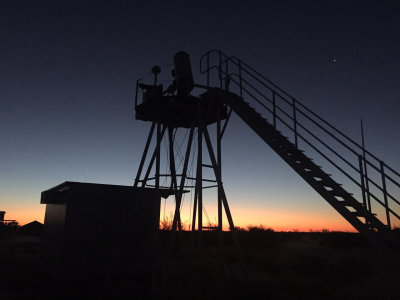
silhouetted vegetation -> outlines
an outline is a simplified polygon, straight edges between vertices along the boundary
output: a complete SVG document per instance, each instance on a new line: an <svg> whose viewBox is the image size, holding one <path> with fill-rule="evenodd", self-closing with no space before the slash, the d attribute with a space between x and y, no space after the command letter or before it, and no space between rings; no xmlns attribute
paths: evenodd
<svg viewBox="0 0 400 300"><path fill-rule="evenodd" d="M40 237L14 236L9 235L0 245L0 288L7 299L55 299L72 299L78 294L82 297L94 299L110 298L124 298L128 293L131 298L181 299L186 298L194 299L237 298L253 299L284 298L363 298L396 299L400 288L396 281L399 276L400 259L391 260L389 264L372 249L359 234L340 232L275 232L271 229L260 226L250 226L244 230L236 231L241 247L241 253L236 249L230 232L222 232L223 247L218 248L219 232L210 231L202 233L202 247L198 246L199 236L188 231L177 232L171 252L168 251L172 232L165 229L159 232L159 257L154 266L156 276L152 278L145 276L118 277L88 278L55 277L51 276L42 269Z"/></svg>
<svg viewBox="0 0 400 300"><path fill-rule="evenodd" d="M172 213L168 216L163 216L165 217L160 220L160 227L159 225L160 230L170 230L172 229L173 221L173 215Z"/></svg>
<svg viewBox="0 0 400 300"><path fill-rule="evenodd" d="M262 225L256 226L251 225L247 226L247 231L252 232L274 232L274 230L270 228L266 228Z"/></svg>

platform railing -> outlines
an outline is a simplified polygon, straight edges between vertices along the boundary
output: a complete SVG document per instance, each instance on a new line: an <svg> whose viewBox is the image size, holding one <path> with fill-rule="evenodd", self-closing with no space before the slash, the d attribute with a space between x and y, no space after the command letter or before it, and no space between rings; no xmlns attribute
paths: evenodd
<svg viewBox="0 0 400 300"><path fill-rule="evenodd" d="M398 196L400 192L400 173L373 154L360 144L296 99L263 75L235 56L229 56L218 50L213 49L203 55L200 60L200 72L206 75L206 87L211 87L212 78L216 78L219 87L235 91L273 125L275 129L287 134L290 141L297 147L307 148L306 154L310 157L309 152L313 152L319 156L324 168L329 168L332 172L336 181L340 179L336 171L350 183L346 190L354 193L354 198L360 198L359 202L371 213L376 214L378 218L390 228L394 225L392 220L396 220L397 224L400 219L400 201Z"/></svg>

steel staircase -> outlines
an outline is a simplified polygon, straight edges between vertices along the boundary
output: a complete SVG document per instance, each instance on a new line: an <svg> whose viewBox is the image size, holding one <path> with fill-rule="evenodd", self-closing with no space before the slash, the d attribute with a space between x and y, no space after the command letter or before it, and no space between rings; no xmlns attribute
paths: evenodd
<svg viewBox="0 0 400 300"><path fill-rule="evenodd" d="M400 193L400 174L340 131L317 115L260 74L237 58L228 56L217 50L210 50L201 59L201 72L207 74L207 96L223 101L231 110L229 114L233 111L263 140L358 231L372 244L379 246L388 245L400 249L400 238L391 229L391 222L400 220L397 212L400 208L400 203L394 195ZM217 77L220 86L214 88L209 85L213 75ZM309 155L316 156L324 167L318 165ZM344 179L346 187L338 183L336 177ZM327 167L334 173L333 177L322 169ZM300 141L307 151L301 150L299 146ZM388 185L395 191L389 191ZM382 193L380 197L376 196L378 192ZM381 179L380 185L376 178Z"/></svg>

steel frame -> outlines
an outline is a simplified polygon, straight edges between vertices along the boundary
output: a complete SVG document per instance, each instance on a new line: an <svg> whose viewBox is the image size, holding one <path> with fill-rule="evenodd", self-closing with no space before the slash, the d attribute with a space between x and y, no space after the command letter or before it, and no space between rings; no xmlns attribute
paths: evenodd
<svg viewBox="0 0 400 300"><path fill-rule="evenodd" d="M223 185L221 168L222 164L221 144L224 132L228 122L229 117L222 126L220 118L216 123L216 142L213 146L207 126L202 121L205 114L202 109L200 101L198 111L198 117L200 121L197 126L193 126L189 129L189 135L184 156L184 160L181 174L177 174L175 159L174 140L174 131L177 129L158 122L153 122L150 129L136 176L134 183L134 187L153 187L160 192L164 187L160 186L160 177L167 176L171 178L171 183L169 189L170 195L174 195L175 201L175 208L172 226L172 231L182 230L180 211L183 193L185 192L185 188L194 188L194 202L192 214L192 218L191 231L196 231L200 233L205 229L210 229L210 226L203 226L203 189L217 187L218 221L217 228L215 228L219 233L219 243L222 244L223 219L223 211L225 211L230 230L234 231L235 227ZM160 174L161 151L160 150L163 139L166 139L168 150L169 148L169 174ZM187 181L191 179L188 174L188 168L191 155L195 150L193 144L195 138L197 138L197 147L196 168L195 185L190 185ZM215 176L215 180L210 180L203 177L203 167L211 168ZM203 164L203 158L204 150L209 156L211 164ZM155 138L156 144L152 154L149 154L150 146ZM214 181L216 185L204 186L202 182ZM149 177L154 167L154 162L156 166L154 177ZM148 184L149 180L155 180L155 185ZM199 234L199 245L202 241L201 234ZM150 158L146 168L145 164L149 156ZM236 244L237 238L234 238Z"/></svg>

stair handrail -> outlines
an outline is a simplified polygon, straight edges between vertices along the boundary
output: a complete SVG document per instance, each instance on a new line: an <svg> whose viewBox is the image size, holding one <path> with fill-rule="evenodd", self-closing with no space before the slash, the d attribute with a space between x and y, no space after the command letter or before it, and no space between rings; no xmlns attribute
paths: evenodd
<svg viewBox="0 0 400 300"><path fill-rule="evenodd" d="M385 173L385 168L400 178L400 173L388 165L345 134L306 106L297 100L284 90L240 59L234 56L228 56L221 51L216 49L212 49L203 55L200 60L200 71L202 74L207 73L207 85L209 88L210 71L214 69L218 69L218 78L222 87L222 81L229 77L229 80L234 82L240 89L240 97L244 91L272 114L275 122L276 117L292 131L295 132L295 141L297 147L297 137L299 137L355 183L360 187L363 185L353 178L301 135L297 131L297 124L304 130L325 147L327 148L358 173L362 175L361 178L368 187L369 182L384 194L385 204L368 189L362 192L372 198L385 207L387 214L389 212L400 219L400 216L388 207L387 200L388 197L396 203L400 205L400 201L388 192L386 188L385 181L387 179L400 188L400 184L391 176ZM300 113L309 120L345 147L355 155L360 156L366 170L367 166L370 166L382 175L382 187L373 180L364 174L363 170L357 168L338 153L317 137L299 122L296 119L296 112ZM273 101L261 93L242 76L242 72L246 73L260 84L269 90L273 93ZM299 106L344 138L359 150L362 150L364 155L362 156L324 126L320 124L299 108ZM264 99L273 104L273 112L245 88L243 83L245 83L261 95ZM293 117L278 106L275 102L276 95L289 105L293 107ZM294 129L275 113L276 108L294 122ZM214 64L210 65L210 55L214 53L218 54L218 64ZM234 72L229 73L229 62L238 68L238 73ZM366 158L366 154L379 163L380 168L377 167ZM206 68L203 68L203 59L207 60ZM282 94L292 100L290 101L281 95ZM388 222L390 228L390 221L388 216ZM237 81L232 78L236 77Z"/></svg>
<svg viewBox="0 0 400 300"><path fill-rule="evenodd" d="M298 133L298 136L321 155L322 156L338 169L347 177L356 184L361 188L361 184L355 179L330 159L313 145L304 137L302 136ZM297 124L302 127L307 133L311 135L323 145L327 148L353 169L357 172L359 172L359 171L356 167L343 157L324 142L317 137L312 133L305 127L300 123ZM252 97L257 102L265 108L271 113L273 112L269 109L270 108L264 106L255 96L244 87L243 86L243 90ZM291 130L293 130L293 129L290 124L289 124L279 116L275 116L278 120L282 122L285 126ZM289 118L293 120L293 118L287 113L283 110L281 110L282 113ZM234 80L231 80L236 83L238 83ZM276 108L280 109L282 108L278 107Z"/></svg>
<svg viewBox="0 0 400 300"><path fill-rule="evenodd" d="M275 88L280 91L286 96L290 98L298 105L299 105L329 127L338 133L355 146L360 150L363 150L367 154L373 158L378 162L383 162L384 166L388 168L392 172L400 178L400 172L395 170L380 159L344 133L338 129L329 122L317 114L308 107L299 101L277 85L243 61L235 56L229 56L225 54L221 51L217 49L212 49L201 57L200 62L200 72L203 74L213 69L218 69L220 74L222 70L222 64L227 64L229 61L239 67L254 79L267 88L274 92L270 87L243 68L244 66L266 81L270 84ZM217 52L220 57L224 57L224 60L220 60L220 64L218 65L209 66L205 69L202 68L203 65L202 60L207 57L213 52ZM282 100L286 102L287 104L292 105L292 103L283 97L275 91L276 94L280 96ZM315 123L315 124L328 133L327 129L324 129ZM303 112L297 109L301 113L306 117L307 117ZM349 148L350 151L355 152ZM231 76L232 74L226 74ZM235 74L239 76L241 74Z"/></svg>
<svg viewBox="0 0 400 300"><path fill-rule="evenodd" d="M349 161L345 159L338 153L332 149L317 137L313 134L305 127L299 122L297 124L304 130L320 143L327 148L333 153L337 156L354 170L359 173L360 171L353 165ZM301 113L307 118L315 124L344 146L354 154L358 156L358 153L344 143L324 128L323 128L302 111L298 109L297 110ZM400 201L393 196L386 190L380 187L375 181L368 177L365 177L365 180L371 183L388 197L400 205ZM390 176L384 173L368 160L365 160L367 164L379 172L386 178L387 178L396 185L400 187L400 184L397 182ZM326 159L352 181L361 187L361 184L356 182L354 178L330 160L324 155L322 156ZM380 201L374 194L367 190L367 195L373 197L379 204L384 205ZM264 107L268 109L271 114L271 110L266 107L259 102L255 96L250 93L251 92L245 91L250 95L260 104ZM293 131L294 129L281 119L279 118L280 121ZM282 110L280 111L289 118L293 120L293 118L288 114ZM309 142L302 137L302 140L311 146ZM237 76L237 74L230 73L229 76ZM398 216L396 213L389 209L397 218ZM273 102L266 97L263 97L271 103ZM245 78L241 81L246 83ZM233 81L238 85L239 83L231 79ZM248 85L252 87L251 84L247 82ZM265 95L260 94L261 97ZM321 156L322 154L318 151ZM312 148L316 150L313 146Z"/></svg>
<svg viewBox="0 0 400 300"><path fill-rule="evenodd" d="M215 66L207 67L207 69L202 69L202 60L213 52L217 52L221 56L225 57L225 60L221 61L221 64L231 62L237 66L237 67L241 67L243 72L243 67L247 68L266 81L270 84L275 88L280 91L286 96L290 98L314 116L327 125L346 139L362 151L364 148L360 144L356 142L340 130L338 129L329 122L317 114L308 107L299 101L262 74L257 71L242 60L234 56L229 56L225 54L221 51L217 49L212 49L205 53L200 59L200 72L203 74L213 69L222 69L222 66ZM381 161L377 156L373 154L369 151L365 149L365 152L367 154L379 162ZM400 173L392 168L384 162L385 167L386 167L395 174L400 177ZM261 84L272 91L269 86L262 84L264 83L254 76L252 74L248 73L251 76ZM282 97L282 98L287 104L291 105L290 101Z"/></svg>
<svg viewBox="0 0 400 300"><path fill-rule="evenodd" d="M343 174L361 189L362 185L358 181L334 162L314 145L299 133L298 132L298 136L306 143ZM337 156L359 174L360 170L358 169L342 156L334 150L305 127L298 121L298 125L315 139L321 144L328 149ZM376 200L380 205L386 207L384 208L397 218L400 219L400 216L396 212L391 209L387 207L387 204L383 203L379 198L370 191L366 189L365 193L369 196ZM381 191L385 193L390 198L398 204L400 205L400 202L395 198L388 192L383 189L374 181L370 178L367 177L366 179ZM258 98L244 87L242 87L245 92L250 96L257 102L261 105L271 113L273 112L257 99ZM286 127L293 131L293 128L286 122L278 116L276 116ZM293 120L293 118L283 110L280 111L289 118ZM379 171L375 166L368 161L368 163L377 170ZM261 94L259 95L262 96L267 100L271 102L268 98ZM355 155L360 155L349 148L347 149L351 150ZM237 84L239 83L233 79L230 79Z"/></svg>

